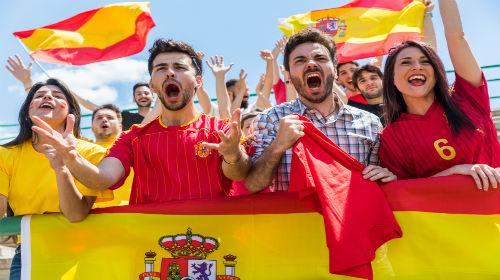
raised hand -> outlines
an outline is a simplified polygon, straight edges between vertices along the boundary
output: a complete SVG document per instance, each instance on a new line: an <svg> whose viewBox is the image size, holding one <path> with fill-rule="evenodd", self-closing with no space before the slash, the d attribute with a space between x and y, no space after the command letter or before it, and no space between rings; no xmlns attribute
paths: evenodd
<svg viewBox="0 0 500 280"><path fill-rule="evenodd" d="M201 60L203 60L203 59L205 55L202 51L197 51L196 53L197 57Z"/></svg>
<svg viewBox="0 0 500 280"><path fill-rule="evenodd" d="M225 162L231 164L238 162L242 156L240 146L240 141L242 137L242 133L240 127L241 113L240 109L236 109L233 113L230 120L229 125L229 129L227 133L225 133L222 131L217 131L221 141L220 143L209 143L205 142L201 144L207 148L217 150L223 157Z"/></svg>
<svg viewBox="0 0 500 280"><path fill-rule="evenodd" d="M224 64L224 60L223 56L214 56L210 58L211 62L206 61L207 66L211 69L215 77L224 77L228 71L230 71L233 65L233 63L226 65Z"/></svg>
<svg viewBox="0 0 500 280"><path fill-rule="evenodd" d="M242 94L246 91L247 85L247 84L246 80L248 75L244 69L241 69L239 75L239 79L237 83L236 81L235 87L237 94Z"/></svg>
<svg viewBox="0 0 500 280"><path fill-rule="evenodd" d="M20 57L16 54L14 57L10 56L7 61L6 69L19 81L26 87L24 88L31 87L32 83L31 77L32 73L32 63L30 62L27 67L24 64Z"/></svg>
<svg viewBox="0 0 500 280"><path fill-rule="evenodd" d="M268 50L261 50L259 56L260 54L260 56L263 60L267 62L268 61L272 61L274 58L274 56L272 52Z"/></svg>
<svg viewBox="0 0 500 280"><path fill-rule="evenodd" d="M284 52L284 48L288 40L289 39L285 36L282 37L282 38L277 41L273 50L272 49L272 54L275 60L279 55L279 54Z"/></svg>
<svg viewBox="0 0 500 280"><path fill-rule="evenodd" d="M70 114L67 117L65 131L61 133L55 130L48 124L38 117L34 116L32 120L35 125L36 126L32 126L32 130L39 136L42 142L51 146L51 148L55 149L59 155L63 158L76 151L76 139L73 132L75 121L74 115Z"/></svg>
<svg viewBox="0 0 500 280"><path fill-rule="evenodd" d="M368 180L375 181L379 180L382 182L388 182L396 180L398 178L391 171L386 168L385 168L378 166L373 165L369 165L362 171L363 177L363 178Z"/></svg>

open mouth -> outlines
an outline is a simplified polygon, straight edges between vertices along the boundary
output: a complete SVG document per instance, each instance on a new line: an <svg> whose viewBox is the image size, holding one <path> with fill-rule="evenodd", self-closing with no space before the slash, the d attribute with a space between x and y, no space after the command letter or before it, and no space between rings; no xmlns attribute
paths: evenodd
<svg viewBox="0 0 500 280"><path fill-rule="evenodd" d="M43 103L38 107L41 109L54 109L54 106L52 104L48 103Z"/></svg>
<svg viewBox="0 0 500 280"><path fill-rule="evenodd" d="M413 75L409 77L408 82L413 86L420 86L424 85L426 81L426 77L422 75Z"/></svg>
<svg viewBox="0 0 500 280"><path fill-rule="evenodd" d="M106 129L110 127L108 124L105 124L101 125L102 130L103 129Z"/></svg>
<svg viewBox="0 0 500 280"><path fill-rule="evenodd" d="M168 97L172 97L174 98L178 96L180 92L180 90L179 86L173 83L170 83L165 86L165 92L167 96Z"/></svg>
<svg viewBox="0 0 500 280"><path fill-rule="evenodd" d="M322 81L320 76L319 73L311 73L306 75L306 80L307 86L311 89L317 89L321 87Z"/></svg>

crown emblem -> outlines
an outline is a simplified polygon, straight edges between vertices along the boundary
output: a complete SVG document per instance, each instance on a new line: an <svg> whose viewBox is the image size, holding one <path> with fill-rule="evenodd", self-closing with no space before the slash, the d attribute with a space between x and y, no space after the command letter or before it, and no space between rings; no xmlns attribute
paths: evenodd
<svg viewBox="0 0 500 280"><path fill-rule="evenodd" d="M219 242L214 238L192 233L191 228L188 228L186 234L168 235L164 236L159 239L159 245L166 250L171 254L173 258L190 259L206 259L207 256L216 250L219 246Z"/></svg>

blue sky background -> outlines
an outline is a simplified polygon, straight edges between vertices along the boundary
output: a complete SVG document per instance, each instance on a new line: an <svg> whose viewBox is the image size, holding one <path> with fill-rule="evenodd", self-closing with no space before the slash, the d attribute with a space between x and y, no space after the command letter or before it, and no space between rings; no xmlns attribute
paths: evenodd
<svg viewBox="0 0 500 280"><path fill-rule="evenodd" d="M224 55L227 62L236 63L227 78L237 77L240 68L247 70L250 89L254 88L260 74L265 71L265 64L258 55L260 49L272 49L282 33L277 29L277 19L311 10L335 7L345 4L350 0L325 1L270 0L238 1L221 0L205 1L170 1L151 0L151 10L156 26L150 33L145 50L128 58L77 67L41 63L53 76L63 78L69 86L83 96L98 104L113 102L123 109L133 107L131 88L135 82L148 79L147 66L147 50L155 39L161 37L183 40L193 45L194 49L203 51L207 57L213 55ZM120 1L95 0L77 1L49 0L24 0L14 1L2 1L3 13L0 19L0 56L4 65L9 55L20 54L25 62L30 60L11 32L35 28L57 22L81 12ZM462 19L466 35L480 65L500 64L500 0L458 0ZM22 87L5 68L1 66L0 75L0 84L3 91L3 100L0 104L0 140L18 133L15 127L1 127L1 125L17 123L18 110L23 101L25 95ZM438 51L447 69L452 69L445 42L438 7L434 11L434 21L438 43ZM210 70L204 65L204 83L211 96L215 95L214 79ZM490 96L500 96L500 81L489 83ZM484 70L487 79L500 79L500 68ZM32 70L36 80L47 79L35 64ZM492 107L500 109L500 99L492 99ZM90 130L84 130L83 135L91 137ZM88 118L83 120L83 126L89 126Z"/></svg>

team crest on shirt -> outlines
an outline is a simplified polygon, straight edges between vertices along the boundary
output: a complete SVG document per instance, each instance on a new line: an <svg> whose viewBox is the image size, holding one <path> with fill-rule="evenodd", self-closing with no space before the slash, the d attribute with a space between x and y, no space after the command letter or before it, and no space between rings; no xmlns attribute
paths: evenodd
<svg viewBox="0 0 500 280"><path fill-rule="evenodd" d="M171 258L162 258L159 271L155 271L155 265L157 254L151 250L145 253L144 263L146 270L138 276L140 280L151 280L155 279L170 280L241 280L235 273L235 267L237 263L237 257L231 254L223 256L223 262L218 265L224 265L224 274L217 275L217 270L218 260L208 260L207 257L219 248L219 241L212 237L199 234L194 234L189 227L186 233L162 236L158 242L161 247L171 254Z"/></svg>
<svg viewBox="0 0 500 280"><path fill-rule="evenodd" d="M198 142L194 145L195 153L196 156L201 158L205 158L209 156L211 152L212 151L208 148L203 146L202 143L205 141L202 141Z"/></svg>
<svg viewBox="0 0 500 280"><path fill-rule="evenodd" d="M339 33L339 37L344 37L345 35L346 28L346 24L345 20L340 20L340 18L328 17L318 19L314 24L313 22L312 27L321 31L333 37Z"/></svg>

